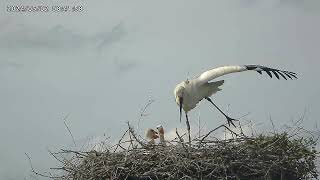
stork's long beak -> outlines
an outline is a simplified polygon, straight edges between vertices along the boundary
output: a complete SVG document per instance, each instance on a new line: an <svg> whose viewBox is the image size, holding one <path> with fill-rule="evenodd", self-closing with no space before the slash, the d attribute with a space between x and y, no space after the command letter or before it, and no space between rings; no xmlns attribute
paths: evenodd
<svg viewBox="0 0 320 180"><path fill-rule="evenodd" d="M181 124L182 111L183 97L179 97L180 113L180 122Z"/></svg>

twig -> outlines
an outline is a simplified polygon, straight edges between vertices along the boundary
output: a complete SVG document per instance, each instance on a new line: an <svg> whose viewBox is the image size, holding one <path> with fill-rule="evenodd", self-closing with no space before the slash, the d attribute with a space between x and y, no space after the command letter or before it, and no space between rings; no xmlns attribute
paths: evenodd
<svg viewBox="0 0 320 180"><path fill-rule="evenodd" d="M237 136L239 135L233 131L224 124L221 125L212 130L208 133L200 140L199 145L203 142L204 139L208 137L211 133L222 127L224 127L229 130L229 131Z"/></svg>
<svg viewBox="0 0 320 180"><path fill-rule="evenodd" d="M146 113L147 108L154 102L156 101L153 99L149 99L147 103L145 105L140 111L140 115L138 121L137 128L139 131L140 127L140 122L145 115L146 117L145 111Z"/></svg>
<svg viewBox="0 0 320 180"><path fill-rule="evenodd" d="M29 161L29 164L31 168L31 172L35 174L36 175L43 177L50 178L58 178L62 176L58 176L54 177L43 174L36 171L35 170L33 167L32 162L30 157L26 152L25 154L27 157Z"/></svg>
<svg viewBox="0 0 320 180"><path fill-rule="evenodd" d="M271 117L271 114L269 117L269 121L271 122L273 130L273 133L276 134L276 131L274 123Z"/></svg>
<svg viewBox="0 0 320 180"><path fill-rule="evenodd" d="M76 143L74 137L71 132L67 124L66 123L65 119L67 118L69 114L64 118L64 124L66 127L69 133L72 138L72 140L76 148Z"/></svg>
<svg viewBox="0 0 320 180"><path fill-rule="evenodd" d="M131 127L129 122L127 122L128 128L129 128L129 132L131 133L133 137L142 147L146 147L146 145L138 139L132 127Z"/></svg>
<svg viewBox="0 0 320 180"><path fill-rule="evenodd" d="M115 149L114 150L115 153L118 147L119 147L122 140L129 130L128 128L125 132L125 134L124 132L121 138L120 138Z"/></svg>
<svg viewBox="0 0 320 180"><path fill-rule="evenodd" d="M185 145L184 142L183 138L179 135L177 128L176 129L176 134L178 137L180 141L180 142L185 150L187 154L189 154L188 150Z"/></svg>

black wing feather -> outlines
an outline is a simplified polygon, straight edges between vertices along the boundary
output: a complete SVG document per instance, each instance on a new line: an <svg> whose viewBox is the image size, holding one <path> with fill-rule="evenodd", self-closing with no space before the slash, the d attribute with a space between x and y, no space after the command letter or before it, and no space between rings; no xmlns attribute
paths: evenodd
<svg viewBox="0 0 320 180"><path fill-rule="evenodd" d="M264 71L268 74L271 79L272 77L272 73L278 78L276 79L280 79L280 77L281 75L282 79L283 77L286 81L288 76L291 79L295 78L296 80L297 78L297 74L293 72L280 70L278 69L269 68L264 66L256 65L245 65L246 69L249 70L253 70L259 73L260 74L262 74L262 71ZM279 77L279 73L280 75Z"/></svg>
<svg viewBox="0 0 320 180"><path fill-rule="evenodd" d="M266 70L265 71L270 77L271 79L272 77L272 73L271 75L270 71Z"/></svg>
<svg viewBox="0 0 320 180"><path fill-rule="evenodd" d="M278 71L279 74L286 80L287 80L286 76L281 73L283 72Z"/></svg>
<svg viewBox="0 0 320 180"><path fill-rule="evenodd" d="M278 79L280 79L279 74L278 76L277 71L272 71L273 73L277 78Z"/></svg>

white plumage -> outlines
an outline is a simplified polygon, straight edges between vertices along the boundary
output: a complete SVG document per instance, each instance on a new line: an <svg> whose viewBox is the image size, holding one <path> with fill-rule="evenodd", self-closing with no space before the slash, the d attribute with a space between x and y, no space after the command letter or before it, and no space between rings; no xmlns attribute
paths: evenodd
<svg viewBox="0 0 320 180"><path fill-rule="evenodd" d="M164 135L165 131L164 133L164 129L162 125L159 125L155 128L157 128L160 140L160 144L164 146L166 146L166 141Z"/></svg>
<svg viewBox="0 0 320 180"><path fill-rule="evenodd" d="M272 79L273 75L278 79L281 77L286 80L289 78L292 79L297 78L296 73L270 68L264 66L256 65L244 65L242 66L236 65L232 66L225 66L212 69L205 72L196 78L191 80L187 80L180 83L175 87L174 91L175 99L176 103L180 106L180 120L181 122L182 109L185 111L188 131L190 132L190 125L189 125L187 113L194 108L195 108L199 101L200 101L204 98L216 107L227 119L229 127L231 123L234 127L236 125L232 122L236 120L229 117L214 104L210 98L216 92L222 90L219 88L224 82L224 80L213 82L209 82L214 79L224 75L237 72L241 72L251 70L258 72L260 75L264 70Z"/></svg>
<svg viewBox="0 0 320 180"><path fill-rule="evenodd" d="M150 141L148 143L152 145L156 144L155 143L155 139L159 138L158 134L154 129L148 128L146 132L146 138Z"/></svg>

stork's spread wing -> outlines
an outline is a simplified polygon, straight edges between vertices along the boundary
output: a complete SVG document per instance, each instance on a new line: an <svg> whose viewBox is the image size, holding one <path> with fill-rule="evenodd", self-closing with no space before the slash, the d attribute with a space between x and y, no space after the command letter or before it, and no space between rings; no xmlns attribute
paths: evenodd
<svg viewBox="0 0 320 180"><path fill-rule="evenodd" d="M203 73L197 78L194 80L201 85L202 84L204 84L218 77L222 76L226 74L251 70L257 71L258 73L262 74L262 71L265 71L272 79L272 73L274 74L276 78L280 79L280 76L286 80L287 80L287 77L291 79L296 78L297 78L296 73L292 72L286 71L270 68L264 66L256 65L244 65L242 66L237 65L233 66L226 66L220 67L213 69L207 71Z"/></svg>

